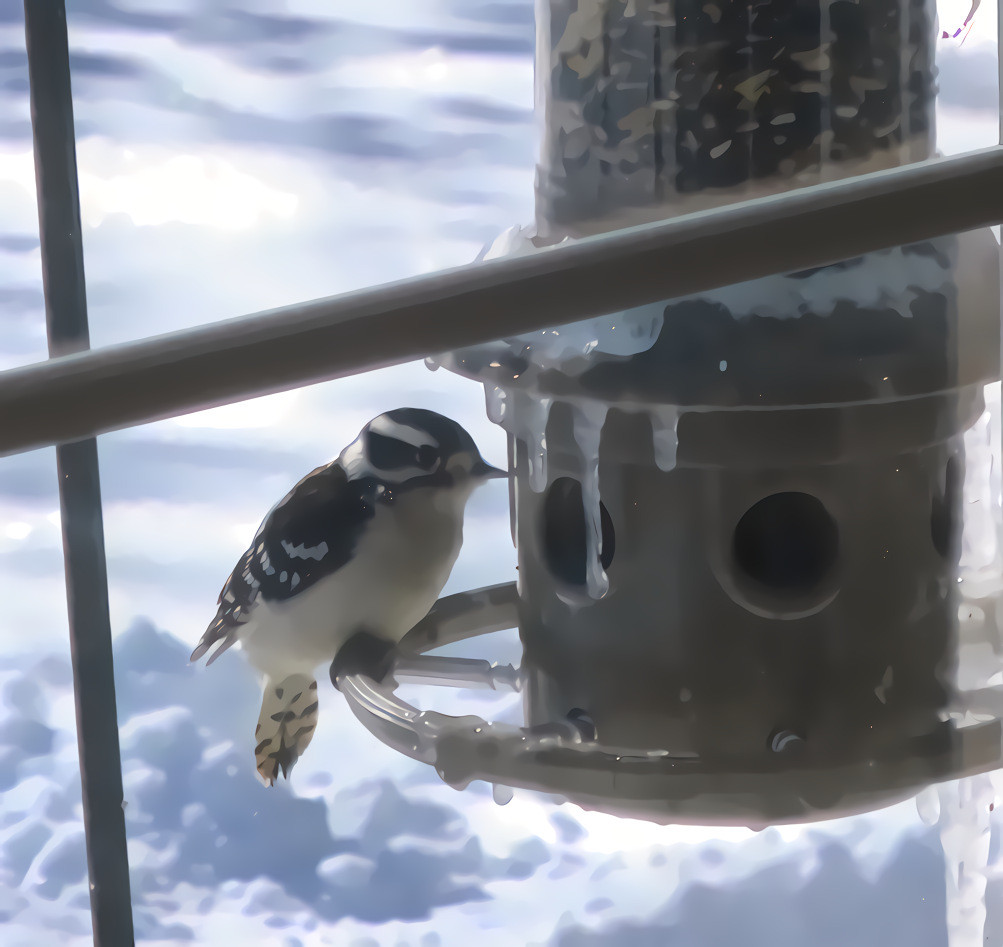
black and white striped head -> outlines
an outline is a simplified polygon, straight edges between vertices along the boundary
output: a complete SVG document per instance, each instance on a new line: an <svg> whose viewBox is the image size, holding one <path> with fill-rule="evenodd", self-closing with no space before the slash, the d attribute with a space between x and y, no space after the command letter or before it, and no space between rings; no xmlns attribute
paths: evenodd
<svg viewBox="0 0 1003 947"><path fill-rule="evenodd" d="M366 425L357 439L342 454L341 461L350 478L371 477L388 484L447 488L460 487L471 489L480 482L493 477L506 477L507 473L486 463L468 432L453 420L430 410L414 408L400 408L380 415Z"/></svg>

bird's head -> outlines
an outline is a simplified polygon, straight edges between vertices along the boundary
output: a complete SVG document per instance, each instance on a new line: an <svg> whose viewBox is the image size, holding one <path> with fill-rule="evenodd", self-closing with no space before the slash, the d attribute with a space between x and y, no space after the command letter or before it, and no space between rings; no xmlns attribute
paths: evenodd
<svg viewBox="0 0 1003 947"><path fill-rule="evenodd" d="M384 483L402 488L431 487L469 492L488 479L508 476L507 472L486 464L468 431L453 420L430 410L414 408L400 408L380 415L366 425L357 440L344 451L341 460L351 478L372 476Z"/></svg>

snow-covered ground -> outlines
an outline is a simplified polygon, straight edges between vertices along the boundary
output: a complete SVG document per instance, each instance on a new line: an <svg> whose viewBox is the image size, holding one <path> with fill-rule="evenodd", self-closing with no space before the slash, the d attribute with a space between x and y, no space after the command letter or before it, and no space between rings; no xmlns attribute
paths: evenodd
<svg viewBox="0 0 1003 947"><path fill-rule="evenodd" d="M469 381L412 364L104 436L100 448L136 924L143 944L514 945L889 945L943 946L946 942L944 860L936 832L919 819L912 803L859 819L761 832L664 828L585 812L522 792L502 808L483 784L456 794L427 769L386 749L361 728L332 689L323 687L321 728L291 782L266 791L254 779L252 745L259 693L236 650L209 669L188 666L187 656L214 611L218 589L268 507L303 473L331 458L379 411L407 404L443 410L468 427L491 462L504 463L504 436L485 417L482 391ZM465 263L503 229L532 219L535 134L532 113L532 0L389 0L374 5L308 0L71 0L69 16L92 342L102 345ZM0 459L0 938L9 947L84 944L90 929L66 629L53 450ZM0 3L0 368L46 357L21 9ZM984 3L971 35L941 44L941 149L950 154L997 141L995 11ZM463 551L447 592L514 579L505 488L497 482L474 496ZM503 716L513 714L512 698L439 692L439 709ZM518 638L504 634L478 644L477 655L517 661ZM1003 887L990 880L990 944L1003 943Z"/></svg>

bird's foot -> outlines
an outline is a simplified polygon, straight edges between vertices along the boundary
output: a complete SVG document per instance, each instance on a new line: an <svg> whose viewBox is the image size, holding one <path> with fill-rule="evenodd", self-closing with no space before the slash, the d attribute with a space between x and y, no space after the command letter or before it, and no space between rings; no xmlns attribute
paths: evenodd
<svg viewBox="0 0 1003 947"><path fill-rule="evenodd" d="M363 674L378 682L382 682L392 669L397 645L387 639L366 631L361 631L350 637L339 649L331 665L330 675L333 685L340 690L340 682L346 675Z"/></svg>

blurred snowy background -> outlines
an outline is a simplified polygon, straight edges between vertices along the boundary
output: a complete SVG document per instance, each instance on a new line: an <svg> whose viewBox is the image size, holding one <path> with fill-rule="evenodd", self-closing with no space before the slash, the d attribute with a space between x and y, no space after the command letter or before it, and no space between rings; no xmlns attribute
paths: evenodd
<svg viewBox="0 0 1003 947"><path fill-rule="evenodd" d="M266 791L254 778L252 744L260 692L236 650L208 670L188 666L187 655L214 611L219 588L265 512L302 474L333 457L372 415L405 404L443 410L468 427L491 462L504 463L504 438L485 418L481 390L472 383L413 364L107 435L100 445L135 916L140 943L450 947L471 944L831 947L946 944L944 859L936 831L920 820L912 803L853 820L761 832L665 828L588 813L525 792L498 807L484 785L456 794L426 768L386 750L359 726L336 693L322 684L321 728L290 783ZM466 263L504 228L533 219L533 0L394 0L365 4L310 0L70 0L68 6L92 344L98 346ZM85 944L90 933L53 450L0 459L0 920L6 947ZM0 0L0 369L41 359L46 355L21 4ZM940 42L940 150L951 154L997 142L995 10L985 2L969 31ZM464 549L447 592L514 579L504 485L481 490L469 508ZM439 692L438 709L511 717L513 699ZM480 642L469 654L514 662L520 652L514 632ZM991 878L989 944L1003 944L1003 885ZM968 2L943 7L941 24L952 32L968 12Z"/></svg>

